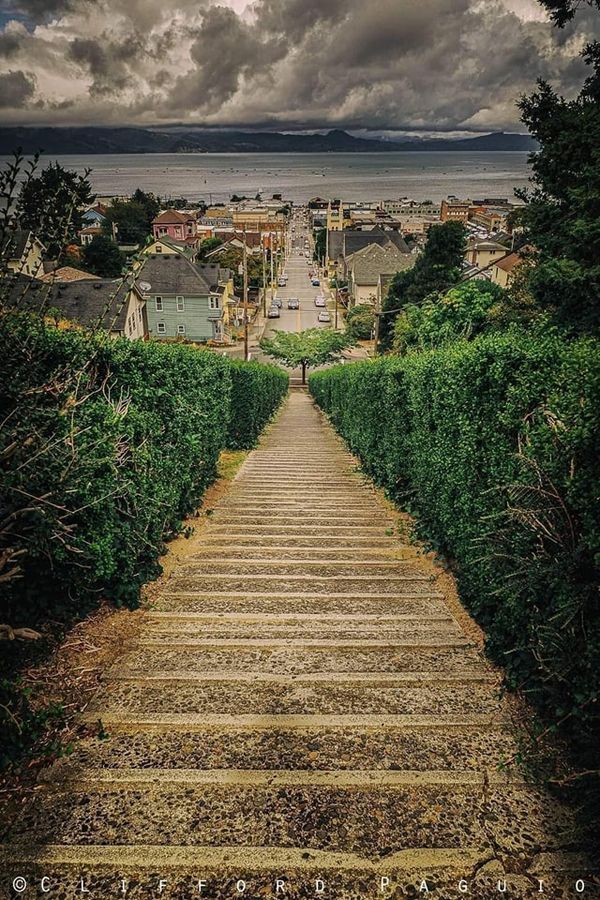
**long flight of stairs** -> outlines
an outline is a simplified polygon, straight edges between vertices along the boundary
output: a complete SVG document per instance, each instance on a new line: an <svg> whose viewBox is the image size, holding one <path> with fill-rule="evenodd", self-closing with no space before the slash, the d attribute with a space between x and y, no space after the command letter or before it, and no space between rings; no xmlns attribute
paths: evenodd
<svg viewBox="0 0 600 900"><path fill-rule="evenodd" d="M101 719L103 734L80 741L73 755L51 767L33 803L6 829L2 854L3 885L19 874L30 879L27 897L76 898L96 898L289 897L367 898L416 896L459 897L458 880L468 883L467 897L534 897L543 878L552 898L571 897L580 859L568 851L578 845L573 815L543 790L500 765L518 751L496 675L462 630L436 586L412 553L392 532L396 521L303 390L293 390L283 411L247 460L196 542L194 554L164 584L137 645L106 673L104 687L84 716L92 724ZM509 894L496 893L506 877Z"/></svg>

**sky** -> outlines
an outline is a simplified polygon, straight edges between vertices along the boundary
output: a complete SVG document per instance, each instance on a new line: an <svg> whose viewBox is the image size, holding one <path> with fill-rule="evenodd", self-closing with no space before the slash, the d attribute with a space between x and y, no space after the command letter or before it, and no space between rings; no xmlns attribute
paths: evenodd
<svg viewBox="0 0 600 900"><path fill-rule="evenodd" d="M575 24L558 31L535 0L241 0L0 0L0 124L107 125L157 126L178 123L230 128L283 130L341 128L385 135L523 131L516 105L517 97L534 89L537 76L548 79L567 97L577 92L586 70L578 54L598 29L598 14L584 7Z"/></svg>

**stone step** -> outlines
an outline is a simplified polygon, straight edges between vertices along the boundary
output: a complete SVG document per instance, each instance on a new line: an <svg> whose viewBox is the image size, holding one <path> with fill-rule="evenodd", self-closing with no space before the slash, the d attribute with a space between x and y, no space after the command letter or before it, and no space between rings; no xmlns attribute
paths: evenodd
<svg viewBox="0 0 600 900"><path fill-rule="evenodd" d="M78 784L75 791L67 781L63 788L38 793L35 803L21 813L8 834L15 843L30 847L45 844L83 847L142 845L199 848L206 846L296 848L355 854L363 860L389 860L389 855L409 851L474 848L480 852L494 850L496 857L512 857L517 847L520 859L532 858L542 846L546 851L563 847L566 834L577 834L574 815L553 801L547 793L515 785L445 784L338 786L302 784L278 785L180 785L156 783L149 790L116 781L106 784ZM156 857L148 860L156 872ZM135 862L140 865L140 855L136 852ZM117 867L124 857L114 859Z"/></svg>
<svg viewBox="0 0 600 900"><path fill-rule="evenodd" d="M40 778L38 782L60 788L59 779L69 778L71 789L77 792L112 792L131 789L162 790L182 786L206 786L295 787L374 788L423 787L445 786L457 789L507 785L525 787L527 783L523 776L511 775L499 770L469 771L450 771L437 769L396 771L376 769L340 770L292 769L216 769L166 768L152 769L125 767L119 769L85 768L69 760L66 765L56 767Z"/></svg>
<svg viewBox="0 0 600 900"><path fill-rule="evenodd" d="M219 769L355 770L364 769L387 771L426 770L434 767L439 771L480 771L484 765L488 772L496 771L517 754L518 744L511 731L491 726L484 729L472 728L437 727L431 729L391 728L386 731L357 727L344 729L314 728L291 730L247 730L224 726L220 728L200 727L193 731L178 730L162 733L158 738L155 732L124 725L111 727L110 735L102 738L90 737L78 742L67 761L82 767L102 767L107 771L117 771L122 768Z"/></svg>
<svg viewBox="0 0 600 900"><path fill-rule="evenodd" d="M211 574L262 575L266 574L286 576L340 577L369 576L383 577L401 575L407 572L414 560L380 561L373 560L354 562L350 560L335 561L314 559L284 560L269 558L262 560L251 560L240 557L227 560L205 559L200 558L178 568L177 574Z"/></svg>
<svg viewBox="0 0 600 900"><path fill-rule="evenodd" d="M407 589L412 592L420 586L431 586L430 577L419 573L393 576L314 577L310 576L248 575L240 577L236 575L209 575L195 574L194 569L190 566L172 576L168 583L171 592L192 591L199 594L210 595L222 593L240 593L246 597L254 593L266 593L277 594L281 596L306 593L313 595L344 594L371 594L397 596Z"/></svg>
<svg viewBox="0 0 600 900"><path fill-rule="evenodd" d="M216 535L232 535L232 530L237 534L242 534L262 536L278 535L295 536L317 536L321 538L355 536L360 537L383 537L391 525L355 525L347 524L325 525L308 524L301 521L293 524L269 524L259 525L236 522L234 526L216 522L210 525L211 532Z"/></svg>
<svg viewBox="0 0 600 900"><path fill-rule="evenodd" d="M262 533L241 533L233 530L229 532L229 539L224 545L230 550L236 547L270 547L276 549L282 547L309 549L314 546L323 549L331 547L332 549L347 548L353 553L359 553L364 550L375 549L397 550L404 546L395 536L386 534L378 535L356 535L352 534L340 536L328 536L325 544L321 536L316 536L309 533L303 534L283 534L274 529L272 534L266 535ZM223 535L208 530L202 536L202 547L224 547Z"/></svg>
<svg viewBox="0 0 600 900"><path fill-rule="evenodd" d="M144 641L177 640L182 642L200 640L211 642L215 640L228 640L240 643L249 640L260 640L264 642L298 641L315 643L336 642L336 643L369 641L385 647L395 643L406 644L436 644L450 640L464 642L463 632L452 618L442 610L441 614L435 615L428 619L409 619L402 621L383 623L339 622L330 623L309 621L276 623L268 622L251 623L226 621L216 622L178 619L174 621L154 620L150 619L144 632Z"/></svg>
<svg viewBox="0 0 600 900"><path fill-rule="evenodd" d="M162 591L150 606L153 611L200 613L210 611L216 614L226 614L232 612L247 613L294 614L362 614L369 615L392 614L417 614L422 610L424 614L435 612L443 595L435 592L412 593L407 591L395 597L376 595L363 596L348 594L328 595L325 601L322 596L306 594L283 596L265 592L252 595L245 593L226 594L206 596L193 591L171 592Z"/></svg>
<svg viewBox="0 0 600 900"><path fill-rule="evenodd" d="M255 501L232 498L230 501L219 503L218 510L228 514L245 515L255 512L259 514L275 513L283 516L291 512L324 515L336 515L345 510L345 504L341 502L333 502L325 497L308 503L299 499L292 501L275 500L269 501ZM376 505L371 501L352 501L352 510L355 515L373 513Z"/></svg>
<svg viewBox="0 0 600 900"><path fill-rule="evenodd" d="M212 516L212 521L220 526L226 524L235 526L242 525L292 526L296 527L300 524L304 527L340 526L360 527L373 526L384 529L390 527L394 524L390 517L381 514L377 515L364 513L356 513L340 511L332 514L322 514L316 510L306 512L301 509L287 512L266 512L250 511L246 513L231 512L226 510L216 510Z"/></svg>
<svg viewBox="0 0 600 900"><path fill-rule="evenodd" d="M468 646L392 647L384 648L369 646L356 647L332 646L293 646L188 647L183 657L180 648L166 646L161 643L134 649L121 657L116 667L125 676L158 673L169 674L178 673L183 667L188 675L256 673L292 676L296 675L333 674L352 676L363 673L371 675L412 675L424 672L439 676L440 682L449 678L462 676L467 680L489 671L476 649Z"/></svg>
<svg viewBox="0 0 600 900"><path fill-rule="evenodd" d="M268 562L272 565L294 564L303 563L308 565L319 564L359 567L363 569L373 566L378 567L396 563L402 564L406 561L415 561L416 555L415 549L411 547L361 548L355 551L352 547L333 549L321 546L307 547L283 547L274 545L270 548L260 547L234 547L222 548L221 543L215 543L201 547L188 557L192 560L202 560L208 563L226 563L255 564Z"/></svg>
<svg viewBox="0 0 600 900"><path fill-rule="evenodd" d="M485 684L400 686L386 687L379 685L334 683L290 684L257 682L249 692L244 682L174 682L169 680L162 683L153 681L147 683L114 681L106 683L102 692L89 704L88 711L104 718L105 714L127 714L138 715L167 713L233 716L242 708L245 715L358 716L364 715L401 716L442 716L496 715L499 709L497 690Z"/></svg>

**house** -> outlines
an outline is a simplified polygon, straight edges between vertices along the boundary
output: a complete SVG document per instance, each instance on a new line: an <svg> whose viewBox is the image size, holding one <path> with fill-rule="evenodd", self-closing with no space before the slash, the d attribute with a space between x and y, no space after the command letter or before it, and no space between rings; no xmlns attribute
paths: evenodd
<svg viewBox="0 0 600 900"><path fill-rule="evenodd" d="M465 258L468 263L478 269L482 269L486 268L492 263L506 255L507 248L503 245L493 241L470 239L467 244L467 249L465 254Z"/></svg>
<svg viewBox="0 0 600 900"><path fill-rule="evenodd" d="M223 290L220 286L220 269L218 265L202 265L194 264L182 254L159 253L146 256L141 267L136 274L136 285L146 304L149 337L165 339L185 338L190 341L204 342L210 339L224 340L222 295Z"/></svg>
<svg viewBox="0 0 600 900"><path fill-rule="evenodd" d="M15 273L34 277L43 272L43 256L46 250L45 246L31 231L20 229L5 233L0 251L4 269Z"/></svg>
<svg viewBox="0 0 600 900"><path fill-rule="evenodd" d="M132 340L145 337L147 331L144 300L135 287L119 279L102 279L91 276L84 280L51 283L18 275L4 292L6 304L25 310L46 311L65 323L93 330L105 330L113 337L125 337Z"/></svg>
<svg viewBox="0 0 600 900"><path fill-rule="evenodd" d="M195 242L179 241L167 237L159 239L155 239L143 248L142 253L148 256L161 254L182 255L194 262L197 256L198 246Z"/></svg>
<svg viewBox="0 0 600 900"><path fill-rule="evenodd" d="M442 200L440 211L440 219L442 222L455 221L466 223L469 217L472 204L470 200L461 200L452 196Z"/></svg>
<svg viewBox="0 0 600 900"><path fill-rule="evenodd" d="M191 238L195 239L197 234L196 221L196 215L189 213L183 213L173 209L167 209L152 220L152 231L155 239L168 237L174 240L183 240Z"/></svg>
<svg viewBox="0 0 600 900"><path fill-rule="evenodd" d="M39 276L39 280L46 283L61 282L71 282L85 280L99 280L98 276L86 272L71 266L63 266L51 270L43 275Z"/></svg>
<svg viewBox="0 0 600 900"><path fill-rule="evenodd" d="M499 285L504 288L508 287L514 277L517 268L524 262L524 257L518 252L514 251L504 255L495 261L490 270L490 277L492 282Z"/></svg>
<svg viewBox="0 0 600 900"><path fill-rule="evenodd" d="M386 245L371 244L357 251L346 259L346 268L350 301L349 305L368 304L377 305L378 288L380 276L384 273L396 273L413 267L416 258L414 254L401 252L392 242Z"/></svg>
<svg viewBox="0 0 600 900"><path fill-rule="evenodd" d="M104 232L100 224L83 227L79 232L79 236L82 247L90 244L95 237L102 236Z"/></svg>
<svg viewBox="0 0 600 900"><path fill-rule="evenodd" d="M353 253L371 244L387 245L392 242L401 252L406 253L410 252L410 248L399 231L390 229L386 230L376 227L365 231L356 230L328 231L327 236L327 263L331 276L337 271L345 271L345 260Z"/></svg>
<svg viewBox="0 0 600 900"><path fill-rule="evenodd" d="M97 203L92 206L83 213L81 219L85 226L92 226L97 225L101 226L105 223L108 210L104 204L100 203Z"/></svg>

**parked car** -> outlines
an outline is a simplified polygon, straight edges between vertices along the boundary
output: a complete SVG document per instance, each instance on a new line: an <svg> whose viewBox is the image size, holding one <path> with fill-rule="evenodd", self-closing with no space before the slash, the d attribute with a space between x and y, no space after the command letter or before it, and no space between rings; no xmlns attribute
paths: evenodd
<svg viewBox="0 0 600 900"><path fill-rule="evenodd" d="M311 282L312 286L320 286L320 282L319 278L312 278Z"/></svg>
<svg viewBox="0 0 600 900"><path fill-rule="evenodd" d="M278 282L278 286L281 287L285 287L287 282L287 279L283 277L279 277Z"/></svg>
<svg viewBox="0 0 600 900"><path fill-rule="evenodd" d="M299 309L300 305L299 300L298 298L292 298L288 299L287 304L288 309Z"/></svg>
<svg viewBox="0 0 600 900"><path fill-rule="evenodd" d="M274 318L279 318L281 315L280 310L278 306L271 306L268 311L267 316L269 319Z"/></svg>
<svg viewBox="0 0 600 900"><path fill-rule="evenodd" d="M314 303L315 307L324 307L326 306L326 302L324 297L320 295L316 297L315 296Z"/></svg>
<svg viewBox="0 0 600 900"><path fill-rule="evenodd" d="M329 312L325 310L318 313L318 321L322 323L326 323L331 322L331 317Z"/></svg>

